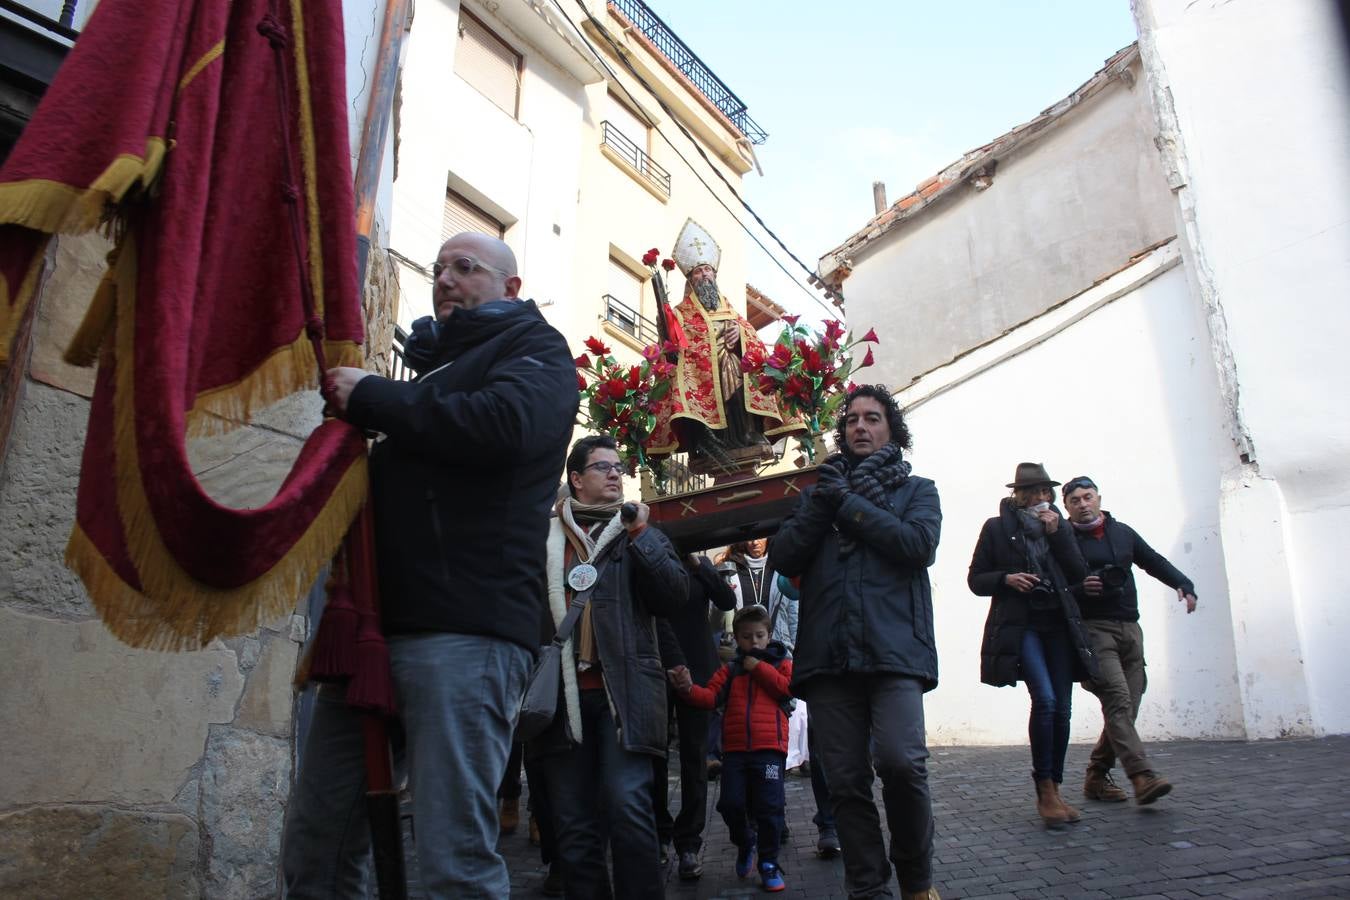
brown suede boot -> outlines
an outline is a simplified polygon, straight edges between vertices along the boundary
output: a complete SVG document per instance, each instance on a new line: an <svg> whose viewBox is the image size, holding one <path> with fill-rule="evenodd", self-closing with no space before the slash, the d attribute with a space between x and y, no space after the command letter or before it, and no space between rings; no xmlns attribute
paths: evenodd
<svg viewBox="0 0 1350 900"><path fill-rule="evenodd" d="M1128 795L1114 783L1109 773L1090 767L1087 771L1083 791L1085 796L1089 799L1104 802L1124 802L1128 800Z"/></svg>
<svg viewBox="0 0 1350 900"><path fill-rule="evenodd" d="M1079 810L1064 801L1059 791L1059 784L1052 782L1052 788L1054 795L1054 799L1059 803L1068 823L1075 823L1081 820L1081 814Z"/></svg>
<svg viewBox="0 0 1350 900"><path fill-rule="evenodd" d="M1044 821L1047 826L1055 826L1067 824L1069 819L1067 814L1058 798L1055 784L1051 778L1036 780L1037 800L1037 812Z"/></svg>
<svg viewBox="0 0 1350 900"><path fill-rule="evenodd" d="M1171 784L1165 779L1150 771L1146 771L1130 776L1135 794L1135 802L1139 805L1148 805L1165 796L1172 790Z"/></svg>
<svg viewBox="0 0 1350 900"><path fill-rule="evenodd" d="M940 896L936 888L932 887L924 891L914 892L907 892L902 890L902 900L941 900Z"/></svg>
<svg viewBox="0 0 1350 900"><path fill-rule="evenodd" d="M499 805L499 829L502 834L512 834L517 830L520 820L518 798L501 798Z"/></svg>

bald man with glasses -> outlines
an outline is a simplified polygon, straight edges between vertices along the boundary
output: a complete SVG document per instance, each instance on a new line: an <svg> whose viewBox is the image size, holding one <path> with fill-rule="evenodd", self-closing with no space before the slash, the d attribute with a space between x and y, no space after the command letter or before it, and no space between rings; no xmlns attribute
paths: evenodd
<svg viewBox="0 0 1350 900"><path fill-rule="evenodd" d="M509 757L514 722L539 636L548 521L578 406L574 363L564 337L547 323L533 302L520 299L516 260L506 243L485 235L465 232L442 245L433 269L432 315L415 321L404 354L417 378L404 383L345 366L327 372L332 406L348 422L379 434L370 461L381 609L405 742L422 888L432 898L505 897L511 892L507 868L496 848L498 832L496 793ZM344 705L341 686L322 686L292 794L283 840L283 872L288 897L361 897L369 853L360 714Z"/></svg>

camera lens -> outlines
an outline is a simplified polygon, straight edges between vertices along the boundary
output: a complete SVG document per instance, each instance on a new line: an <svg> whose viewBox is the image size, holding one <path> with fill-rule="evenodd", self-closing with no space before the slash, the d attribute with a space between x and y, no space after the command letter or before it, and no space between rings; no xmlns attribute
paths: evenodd
<svg viewBox="0 0 1350 900"><path fill-rule="evenodd" d="M1128 574L1125 568L1117 565L1106 565L1100 571L1100 577L1105 587L1114 590L1118 590L1124 587L1126 583Z"/></svg>

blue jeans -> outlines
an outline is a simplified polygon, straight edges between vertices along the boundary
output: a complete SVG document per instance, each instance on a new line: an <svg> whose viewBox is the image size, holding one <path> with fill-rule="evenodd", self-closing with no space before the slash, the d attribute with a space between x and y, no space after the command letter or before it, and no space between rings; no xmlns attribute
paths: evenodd
<svg viewBox="0 0 1350 900"><path fill-rule="evenodd" d="M637 900L664 897L664 874L659 867L659 851L652 800L653 756L623 749L605 691L596 689L580 691L582 742L561 753L546 755L542 760L555 829L557 859L561 864L569 900ZM610 843L614 872L612 892L606 864L605 841Z"/></svg>
<svg viewBox="0 0 1350 900"><path fill-rule="evenodd" d="M784 774L786 767L786 755L772 750L724 753L718 809L727 824L732 843L742 850L756 837L759 862L776 862L784 826ZM752 817L756 826L753 834L748 826Z"/></svg>
<svg viewBox="0 0 1350 900"><path fill-rule="evenodd" d="M891 863L904 892L915 893L930 889L934 828L926 765L927 755L922 684L917 678L888 674L819 675L809 680L807 698L819 759L824 765L831 804L843 853L846 889L849 897L890 897ZM892 843L887 854L873 793L873 783L878 774L882 780L882 796Z"/></svg>
<svg viewBox="0 0 1350 900"><path fill-rule="evenodd" d="M1062 783L1064 763L1068 746L1072 703L1072 658L1074 651L1067 628L1044 632L1027 628L1023 636L1021 651L1021 669L1031 700L1029 732L1033 764L1033 776L1035 780L1051 779L1057 784Z"/></svg>
<svg viewBox="0 0 1350 900"><path fill-rule="evenodd" d="M438 633L389 638L391 669L402 726L416 832L420 879L427 896L435 898L495 898L509 895L509 878L505 862L496 850L498 822L495 796L510 753L512 732L532 655L518 644L484 636ZM281 852L286 897L295 898L364 898L371 835L366 812L362 714L346 705L343 685L321 685L288 808Z"/></svg>

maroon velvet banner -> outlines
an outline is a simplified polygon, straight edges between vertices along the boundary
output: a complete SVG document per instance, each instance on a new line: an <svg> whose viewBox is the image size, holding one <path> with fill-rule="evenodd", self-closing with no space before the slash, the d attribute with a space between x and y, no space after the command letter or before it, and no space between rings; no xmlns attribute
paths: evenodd
<svg viewBox="0 0 1350 900"><path fill-rule="evenodd" d="M363 324L357 281L341 5L290 0L102 0L0 175L0 348L8 348L48 237L109 222L118 244L109 273L67 355L74 361L99 361L68 563L81 575L109 629L131 644L175 649L197 647L219 635L243 632L295 605L340 541L366 494L365 443L356 429L331 419L312 433L275 498L263 507L243 511L221 507L202 490L187 461L186 438L239 426L253 410L317 383L319 366L305 329L323 323L326 364L360 365ZM315 316L306 315L302 284L310 283Z"/></svg>

